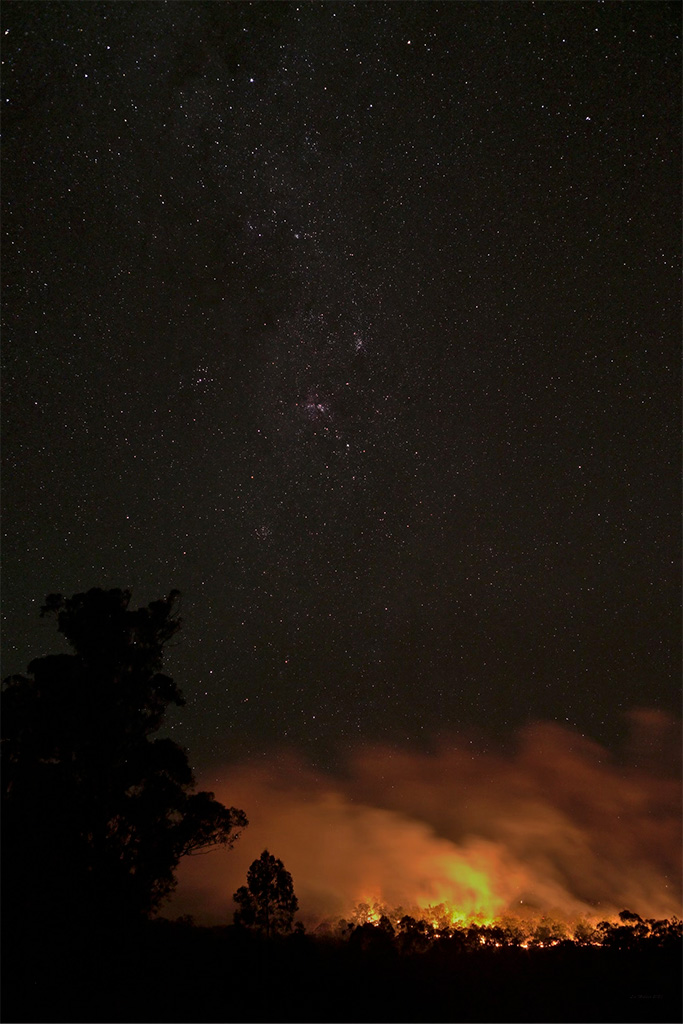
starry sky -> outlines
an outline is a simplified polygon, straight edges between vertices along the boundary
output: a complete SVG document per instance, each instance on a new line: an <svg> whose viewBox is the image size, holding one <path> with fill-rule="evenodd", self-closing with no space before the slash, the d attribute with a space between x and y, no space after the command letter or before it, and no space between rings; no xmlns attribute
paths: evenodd
<svg viewBox="0 0 683 1024"><path fill-rule="evenodd" d="M677 712L680 704L680 398L680 8L670 3L226 3L13 3L3 4L3 674L23 671L31 658L62 649L53 623L37 616L46 593L129 586L136 606L180 589L184 627L166 662L188 700L168 721L197 768L290 745L321 766L334 766L363 741L426 747L445 730L487 730L502 737L532 720L556 721L602 743L618 743L625 713L642 706Z"/></svg>

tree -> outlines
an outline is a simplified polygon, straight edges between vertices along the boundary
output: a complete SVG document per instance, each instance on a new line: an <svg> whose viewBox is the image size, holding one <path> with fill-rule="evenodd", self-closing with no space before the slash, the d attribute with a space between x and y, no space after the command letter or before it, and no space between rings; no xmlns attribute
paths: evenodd
<svg viewBox="0 0 683 1024"><path fill-rule="evenodd" d="M191 793L195 783L184 751L171 739L154 739L169 705L183 706L184 699L172 679L161 672L164 648L181 626L175 613L178 591L135 611L129 608L130 591L93 589L66 599L59 595L48 595L40 615L56 615L57 625L74 652L37 658L28 667L28 676L12 676L4 681L2 726L5 913L14 921L104 917L112 923L129 921L150 914L175 887L175 870L181 857L220 846L231 847L248 822L243 811L222 806L209 792Z"/></svg>
<svg viewBox="0 0 683 1024"><path fill-rule="evenodd" d="M232 897L238 906L235 916L235 923L261 930L268 938L272 934L291 931L293 918L298 908L298 902L294 892L291 874L285 869L283 862L264 850L260 857L252 862L247 875L247 885L239 888Z"/></svg>

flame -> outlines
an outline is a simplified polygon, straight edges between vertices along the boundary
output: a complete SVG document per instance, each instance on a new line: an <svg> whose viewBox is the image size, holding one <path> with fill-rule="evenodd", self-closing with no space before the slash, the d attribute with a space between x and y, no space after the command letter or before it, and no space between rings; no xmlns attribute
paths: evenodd
<svg viewBox="0 0 683 1024"><path fill-rule="evenodd" d="M232 918L232 894L244 881L249 864L265 847L275 852L292 874L303 920L310 927L324 919L353 919L354 909L365 904L370 924L402 912L432 922L435 928L494 924L507 917L539 920L545 914L560 922L598 922L628 907L645 917L669 917L681 914L680 845L680 785L665 756L667 748L678 750L678 726L657 711L632 714L637 742L631 757L618 760L599 745L555 724L538 723L522 730L512 753L478 749L466 738L443 741L432 754L378 747L355 750L342 777L321 774L291 752L275 753L270 763L227 765L199 780L224 802L245 808L251 823L232 852L184 860L180 870L178 891L166 913L191 913L202 923L229 923ZM535 941L553 944L562 936L549 933Z"/></svg>

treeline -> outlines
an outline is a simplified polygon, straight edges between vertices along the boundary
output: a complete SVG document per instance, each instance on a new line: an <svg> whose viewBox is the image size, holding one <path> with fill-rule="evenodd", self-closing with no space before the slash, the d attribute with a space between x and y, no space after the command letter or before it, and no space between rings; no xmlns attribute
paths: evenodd
<svg viewBox="0 0 683 1024"><path fill-rule="evenodd" d="M5 950L4 1022L52 1022L99 1024L200 1022L307 1022L344 1024L444 1022L678 1022L681 1018L681 922L662 922L657 928L629 920L596 929L600 943L566 938L526 945L502 926L478 926L432 930L428 922L403 922L392 931L380 921L306 933L300 928L268 938L262 930L242 925L200 927L188 920L155 919L120 932L101 919L80 936L67 928L63 935L36 929L32 942Z"/></svg>
<svg viewBox="0 0 683 1024"><path fill-rule="evenodd" d="M436 943L444 942L464 952L472 952L483 948L513 947L528 950L562 946L599 946L616 949L631 949L678 946L683 939L683 921L677 919L644 919L629 910L621 911L616 922L604 920L594 924L586 919L570 924L544 916L536 920L526 920L512 916L504 917L492 924L471 923L455 925L449 923L450 912L444 904L428 909L427 916L419 917L382 907L359 904L349 919L325 920L314 930L316 935L367 945L391 942L400 955L425 952Z"/></svg>

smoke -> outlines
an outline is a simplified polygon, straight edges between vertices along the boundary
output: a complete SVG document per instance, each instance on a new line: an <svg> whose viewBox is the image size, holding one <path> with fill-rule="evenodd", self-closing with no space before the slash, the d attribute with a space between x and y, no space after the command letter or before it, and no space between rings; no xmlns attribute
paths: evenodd
<svg viewBox="0 0 683 1024"><path fill-rule="evenodd" d="M627 756L617 759L599 744L556 724L536 723L520 731L512 751L490 750L463 737L441 742L432 754L379 746L353 751L342 776L317 772L293 752L274 753L271 761L226 766L199 781L223 802L244 808L251 821L233 851L186 859L180 867L178 891L166 913L191 913L202 923L231 923L233 891L245 881L248 866L266 847L283 861L293 878L303 920L310 925L324 918L349 916L359 901L411 908L447 903L456 917L490 919L508 912L524 917L540 913L565 919L610 917L626 907L644 917L669 917L681 914L681 787L674 765L680 747L678 726L658 711L631 712L632 739Z"/></svg>

